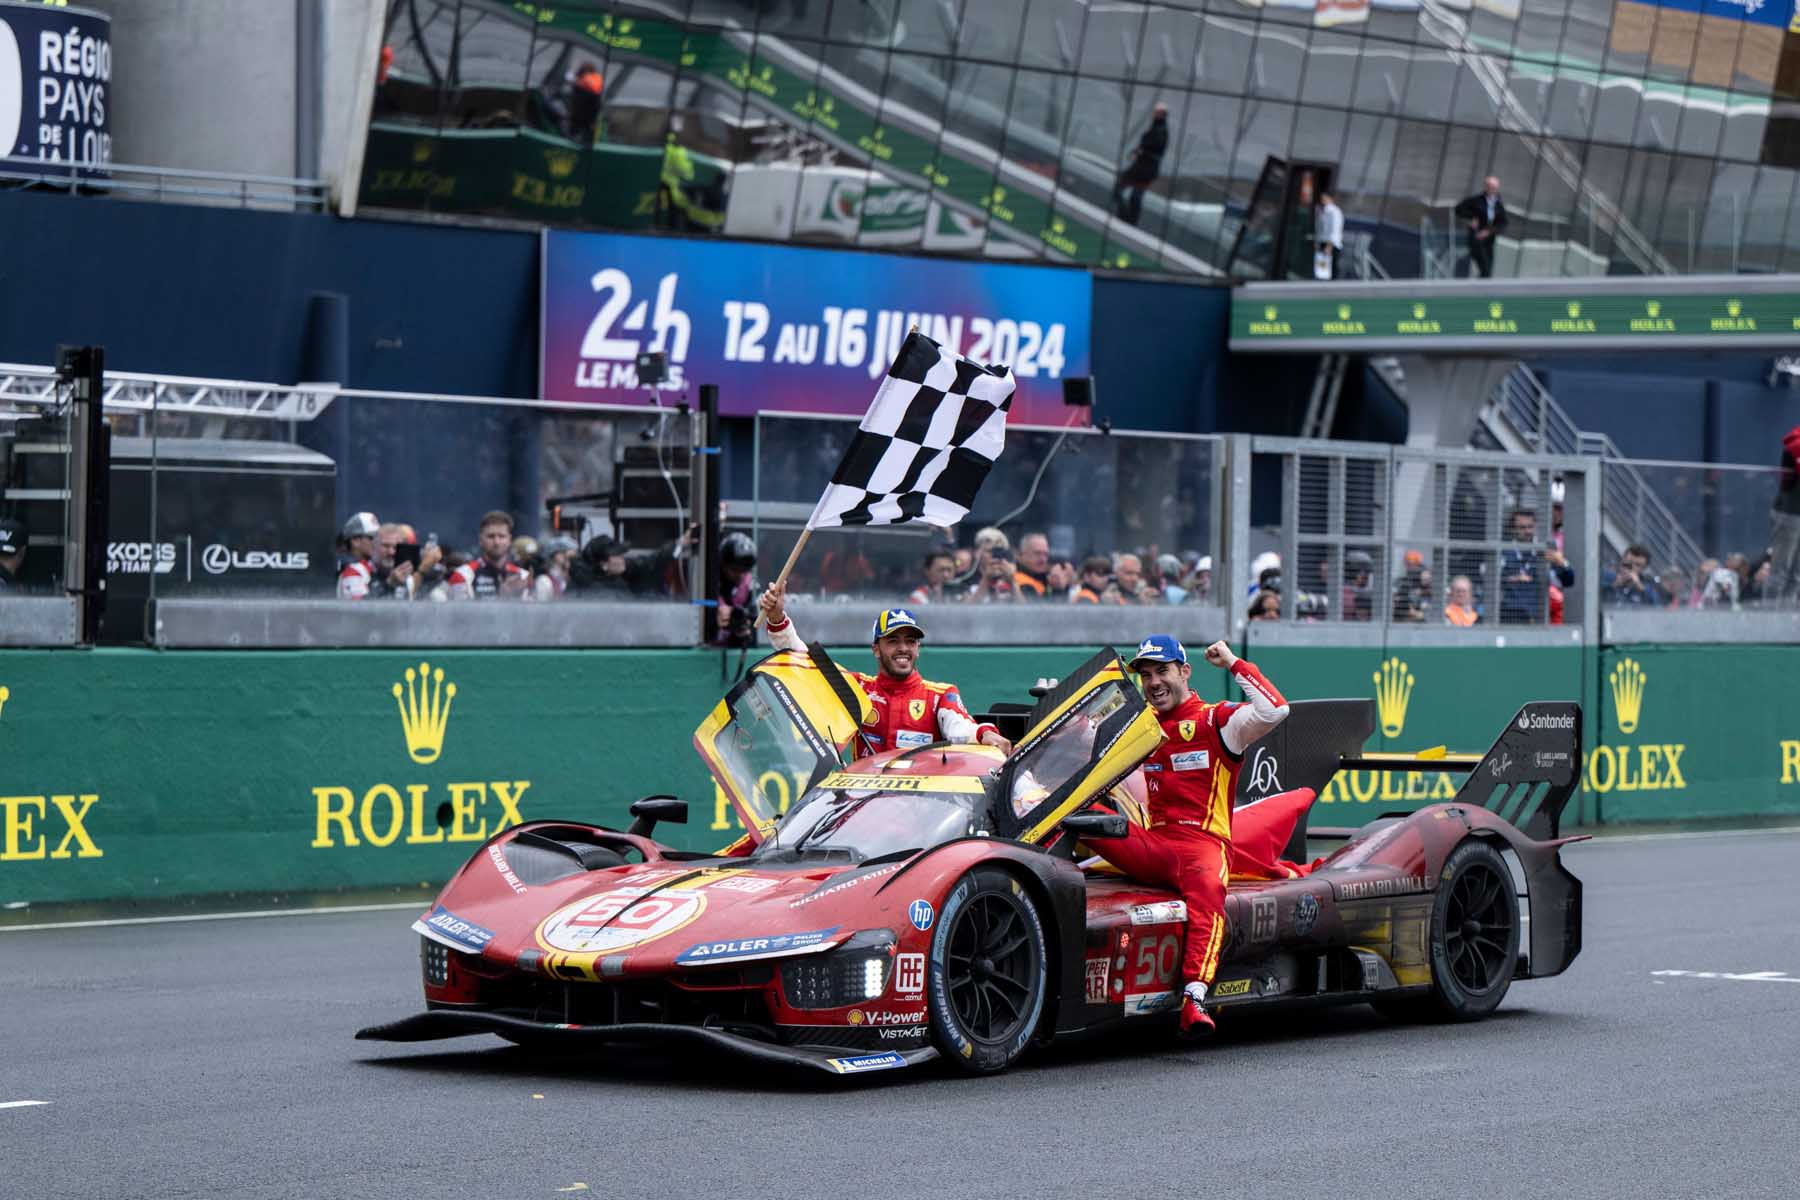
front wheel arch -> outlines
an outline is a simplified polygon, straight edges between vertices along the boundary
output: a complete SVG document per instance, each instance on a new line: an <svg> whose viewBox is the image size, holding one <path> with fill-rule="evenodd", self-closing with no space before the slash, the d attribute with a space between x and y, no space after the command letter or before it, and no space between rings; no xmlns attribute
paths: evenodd
<svg viewBox="0 0 1800 1200"><path fill-rule="evenodd" d="M946 894L932 934L928 959L928 1026L932 1042L944 1058L965 1072L981 1074L1002 1071L1020 1056L1043 1027L1051 987L1050 958L1041 900L1027 882L999 863L976 864L959 877Z"/></svg>

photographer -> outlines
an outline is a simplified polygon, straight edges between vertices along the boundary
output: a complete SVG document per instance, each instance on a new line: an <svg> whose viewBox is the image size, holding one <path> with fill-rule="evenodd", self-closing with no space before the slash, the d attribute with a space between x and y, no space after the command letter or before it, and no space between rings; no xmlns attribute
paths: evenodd
<svg viewBox="0 0 1800 1200"><path fill-rule="evenodd" d="M989 550L978 581L969 593L968 602L977 604L1010 603L1018 601L1018 590L1015 579L1015 565L1011 549L1004 545L995 545Z"/></svg>
<svg viewBox="0 0 1800 1200"><path fill-rule="evenodd" d="M753 575L757 553L754 541L743 532L732 532L721 540L719 551L719 579L717 621L713 644L722 647L747 647L755 643L754 622L757 614Z"/></svg>
<svg viewBox="0 0 1800 1200"><path fill-rule="evenodd" d="M1608 574L1602 583L1602 603L1610 607L1641 607L1658 608L1667 606L1668 600L1650 574L1649 569L1651 558L1650 552L1642 545L1632 544L1625 549L1616 570Z"/></svg>

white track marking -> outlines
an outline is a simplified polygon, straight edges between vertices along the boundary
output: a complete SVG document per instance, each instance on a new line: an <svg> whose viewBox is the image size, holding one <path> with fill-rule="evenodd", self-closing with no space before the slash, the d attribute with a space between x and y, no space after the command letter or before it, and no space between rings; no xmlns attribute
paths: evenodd
<svg viewBox="0 0 1800 1200"><path fill-rule="evenodd" d="M1702 831L1679 831L1624 835L1597 834L1589 840L1563 849L1653 841L1752 837L1759 836L1800 834L1800 826L1783 826L1767 828ZM1566 832L1577 833L1586 832L1587 827L1572 827Z"/></svg>
<svg viewBox="0 0 1800 1200"><path fill-rule="evenodd" d="M199 914L189 914L149 917L87 920L15 925L0 925L0 934L19 932L196 922L261 918L334 915L339 914L405 910L420 911L428 906L424 901L383 904L353 905L308 909L262 910Z"/></svg>
<svg viewBox="0 0 1800 1200"><path fill-rule="evenodd" d="M0 1102L0 1109L22 1108L47 1105L51 1102L39 1100L17 1100Z"/></svg>
<svg viewBox="0 0 1800 1200"><path fill-rule="evenodd" d="M1796 977L1780 971L1768 971L1736 973L1666 969L1651 972L1652 976L1706 979L1718 979L1735 981L1800 983L1800 977Z"/></svg>

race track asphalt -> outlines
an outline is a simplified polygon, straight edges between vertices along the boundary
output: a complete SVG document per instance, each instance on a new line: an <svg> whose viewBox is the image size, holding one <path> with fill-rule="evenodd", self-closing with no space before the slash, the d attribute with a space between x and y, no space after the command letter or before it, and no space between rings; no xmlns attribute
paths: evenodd
<svg viewBox="0 0 1800 1200"><path fill-rule="evenodd" d="M1495 1018L1469 1027L1395 1027L1361 1006L1241 1025L1199 1050L1140 1034L1043 1053L1001 1077L970 1080L933 1071L840 1081L654 1058L551 1060L486 1039L408 1046L353 1042L353 1030L417 1010L417 942L406 911L0 933L0 1196L7 1200L120 1197L318 1198L803 1197L1465 1197L1795 1197L1800 1191L1800 981L1800 849L1800 834L1767 832L1605 840L1568 849L1565 860L1586 885L1586 949L1565 976L1516 986ZM1780 975L1759 980L1655 974L1658 970Z"/></svg>

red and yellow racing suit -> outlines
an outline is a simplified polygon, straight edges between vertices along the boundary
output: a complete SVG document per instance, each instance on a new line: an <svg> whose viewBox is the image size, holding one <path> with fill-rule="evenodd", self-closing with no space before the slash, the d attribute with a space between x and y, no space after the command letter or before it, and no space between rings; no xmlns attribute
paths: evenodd
<svg viewBox="0 0 1800 1200"><path fill-rule="evenodd" d="M962 744L977 742L984 732L996 730L992 724L977 722L967 709L954 685L925 680L916 670L905 679L895 679L883 673L874 675L845 671L871 701L873 713L860 731L865 753L920 747L940 741ZM784 618L780 623L768 625L769 643L778 650L805 650L805 645L794 629L791 619Z"/></svg>
<svg viewBox="0 0 1800 1200"><path fill-rule="evenodd" d="M1113 865L1142 882L1177 890L1185 903L1187 927L1183 965L1185 981L1210 985L1216 970L1225 935L1224 904L1230 869L1230 846L1233 794L1244 751L1288 716L1287 702L1250 662L1239 659L1229 668L1249 702L1206 703L1193 694L1159 720L1166 739L1144 764L1150 829L1130 825L1126 839L1097 841L1092 848Z"/></svg>

